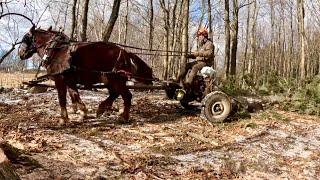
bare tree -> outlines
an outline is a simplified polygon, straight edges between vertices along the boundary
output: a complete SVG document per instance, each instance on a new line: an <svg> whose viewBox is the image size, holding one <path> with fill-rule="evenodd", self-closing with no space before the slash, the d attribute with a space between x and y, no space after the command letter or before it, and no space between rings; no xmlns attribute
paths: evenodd
<svg viewBox="0 0 320 180"><path fill-rule="evenodd" d="M208 5L208 14L209 28L209 36L212 40L213 36L213 32L212 17L212 12L211 7L212 9L211 4L211 0L209 0L207 1Z"/></svg>
<svg viewBox="0 0 320 180"><path fill-rule="evenodd" d="M165 79L169 78L168 77L169 59L169 52L168 54L169 49L169 45L170 27L170 11L166 4L164 0L158 0L160 1L160 5L164 15L163 14L163 18L165 25L164 24L165 34L165 48L166 54L163 65L163 70L162 77Z"/></svg>
<svg viewBox="0 0 320 180"><path fill-rule="evenodd" d="M300 57L301 55L300 64L300 80L301 84L302 82L305 78L306 74L305 67L306 62L305 53L305 47L306 39L304 23L304 16L305 18L304 9L304 0L297 0L298 16L299 28L300 46Z"/></svg>
<svg viewBox="0 0 320 180"><path fill-rule="evenodd" d="M83 41L87 41L87 31L88 17L89 1L90 0L86 0L84 1L83 12L82 26L81 35L81 40Z"/></svg>
<svg viewBox="0 0 320 180"><path fill-rule="evenodd" d="M110 38L113 28L118 17L119 13L120 6L121 0L114 0L113 5L112 11L107 25L103 34L104 34L103 37L103 41L108 42Z"/></svg>
<svg viewBox="0 0 320 180"><path fill-rule="evenodd" d="M154 28L154 9L153 0L149 0L148 3L149 1L149 14L148 12L149 18L149 37L148 46L151 51L153 48L153 44ZM152 58L152 62L151 63L153 67L154 65L154 58Z"/></svg>
<svg viewBox="0 0 320 180"><path fill-rule="evenodd" d="M239 7L238 0L233 0L233 12L232 10L233 15L233 19L231 23L231 46L230 63L230 72L231 76L235 76L236 74L236 65L237 55L238 37L238 32L239 24L238 26L239 20Z"/></svg>
<svg viewBox="0 0 320 180"><path fill-rule="evenodd" d="M129 24L128 20L129 12L129 0L126 1L126 6L125 21L125 28L124 32L125 30L124 35L124 44L128 43L127 42L128 27L128 22Z"/></svg>
<svg viewBox="0 0 320 180"><path fill-rule="evenodd" d="M188 40L189 22L189 2L190 4L189 0L184 0L183 3L183 16L182 33L182 38L181 45L183 54L181 58L181 68L185 68L187 61L186 54L187 56L188 50Z"/></svg>
<svg viewBox="0 0 320 180"><path fill-rule="evenodd" d="M224 15L225 23L225 61L226 77L230 76L229 75L230 69L230 41L231 43L230 36L230 19L229 0L225 0L225 11Z"/></svg>
<svg viewBox="0 0 320 180"><path fill-rule="evenodd" d="M70 36L72 40L74 37L75 29L77 25L76 13L76 9L77 3L78 0L73 0L72 13L71 29Z"/></svg>
<svg viewBox="0 0 320 180"><path fill-rule="evenodd" d="M251 32L250 39L250 55L248 65L248 72L251 73L253 72L252 69L255 58L256 50L256 27L258 11L257 7L257 3L255 0L253 3L253 10L251 19L252 19L251 23L250 32ZM249 34L248 35L249 37Z"/></svg>

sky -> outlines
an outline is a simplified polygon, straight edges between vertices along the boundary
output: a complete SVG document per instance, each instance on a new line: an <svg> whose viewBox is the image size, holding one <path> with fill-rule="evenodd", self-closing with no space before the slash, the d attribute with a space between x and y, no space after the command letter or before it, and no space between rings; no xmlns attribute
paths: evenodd
<svg viewBox="0 0 320 180"><path fill-rule="evenodd" d="M51 25L55 25L53 19L56 19L51 14L55 16L60 13L66 13L57 6L57 1L61 1L60 6L65 9L63 2L67 2L70 5L68 10L70 15L72 0L25 0L28 2L25 7L24 0L13 0L8 6L11 12L19 12L31 18L36 22L40 21L38 25L42 28L47 28ZM11 16L0 19L0 50L10 48L12 42L19 38L21 39L24 34L28 31L31 26L31 24L24 19L16 16L15 17ZM213 5L212 5L214 32L214 36L213 41L219 51L218 54L223 56L224 40L223 5L223 1L219 0L220 1L212 1ZM194 35L197 30L199 21L201 14L201 1L197 0L192 0L192 5L190 8L190 27L189 25L190 33L190 40L194 47L195 43ZM269 0L259 0L258 2L259 6L258 27L262 33L266 33L270 29L270 12L268 4ZM240 10L239 46L241 47L245 36L244 31L246 24L247 7L245 7ZM105 13L105 21L108 20L111 5L113 0L93 0L90 2L100 2L97 6L99 9L103 4L107 4L107 8L98 12L97 9L91 10L90 15L92 19L92 14ZM148 2L145 0L131 0L145 6ZM314 23L314 19L306 18L306 25ZM311 17L313 16L310 11L306 10L307 17ZM138 22L139 24L138 28L143 28L142 22ZM60 19L60 26L63 26L63 19ZM207 14L203 23L207 23ZM268 39L267 33L262 37ZM159 4L157 0L155 0L155 4ZM50 1L55 1L55 3L48 3ZM47 3L51 5L50 7L47 7ZM239 0L239 2L244 2L244 0ZM155 11L160 11L158 7ZM70 17L66 20L70 22ZM279 3L281 0L275 1ZM283 1L287 3L291 1ZM69 26L65 27L69 29Z"/></svg>

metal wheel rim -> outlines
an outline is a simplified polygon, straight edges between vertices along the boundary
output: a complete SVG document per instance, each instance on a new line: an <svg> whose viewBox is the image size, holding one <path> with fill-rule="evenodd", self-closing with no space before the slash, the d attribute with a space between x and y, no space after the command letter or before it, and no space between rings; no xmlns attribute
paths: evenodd
<svg viewBox="0 0 320 180"><path fill-rule="evenodd" d="M214 103L211 109L212 114L216 116L217 115L221 115L222 114L224 110L224 106L222 102L217 102L215 103Z"/></svg>

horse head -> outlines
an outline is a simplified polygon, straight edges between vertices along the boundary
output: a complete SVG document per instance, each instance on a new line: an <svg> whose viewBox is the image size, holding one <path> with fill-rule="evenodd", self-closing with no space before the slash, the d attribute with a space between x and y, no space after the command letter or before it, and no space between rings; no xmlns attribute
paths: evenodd
<svg viewBox="0 0 320 180"><path fill-rule="evenodd" d="M41 28L36 29L35 26L31 26L33 27L29 30L29 32L24 35L20 45L19 48L18 54L21 60L24 60L29 58L35 53L40 53L39 55L43 54L43 51L51 40L53 40L54 37L58 35L62 37L66 40L70 40L69 39L66 35L61 32L51 30L51 26L48 30L39 29Z"/></svg>
<svg viewBox="0 0 320 180"><path fill-rule="evenodd" d="M35 41L35 37L34 33L35 29L35 26L31 26L33 27L29 30L29 32L24 35L22 39L21 44L19 47L19 49L18 54L21 60L24 60L30 58L33 54L37 52Z"/></svg>

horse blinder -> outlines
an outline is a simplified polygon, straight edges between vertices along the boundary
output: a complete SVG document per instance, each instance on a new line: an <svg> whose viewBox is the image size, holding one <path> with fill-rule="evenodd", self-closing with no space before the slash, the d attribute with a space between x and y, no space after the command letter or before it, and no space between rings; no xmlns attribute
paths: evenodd
<svg viewBox="0 0 320 180"><path fill-rule="evenodd" d="M32 35L28 33L29 34L27 34L23 37L22 42L19 48L19 55L21 60L24 60L30 58L37 50L36 51L36 46L34 45L35 41L35 37Z"/></svg>

